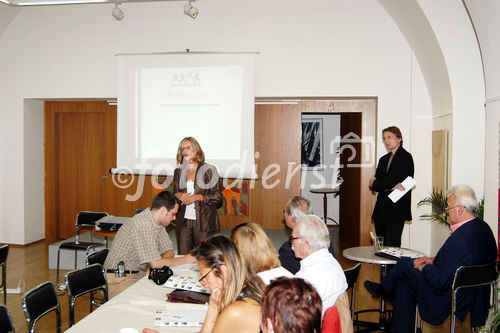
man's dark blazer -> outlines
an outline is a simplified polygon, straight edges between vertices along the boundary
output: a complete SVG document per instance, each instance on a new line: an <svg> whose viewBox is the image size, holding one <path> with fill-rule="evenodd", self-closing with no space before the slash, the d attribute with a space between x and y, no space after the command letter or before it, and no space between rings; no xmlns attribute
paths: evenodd
<svg viewBox="0 0 500 333"><path fill-rule="evenodd" d="M477 218L456 229L446 241L438 252L432 265L426 265L423 269L423 284L418 293L419 310L423 320L434 325L440 325L451 313L451 287L456 269L463 265L474 265L492 263L496 262L497 252L496 242L490 227L483 221ZM468 288L460 291L457 300L457 318L463 321L469 311L471 313L471 323L473 327L483 324L488 310L489 288Z"/></svg>
<svg viewBox="0 0 500 333"><path fill-rule="evenodd" d="M411 190L395 203L387 196L391 193L393 187L398 183L403 181L409 176L414 177L414 165L412 155L400 146L396 151L388 170L387 167L391 152L381 157L377 167L375 176L376 180L372 183L372 190L378 192L376 203L373 211L372 218L374 221L389 220L397 220L408 221L412 219L411 210Z"/></svg>

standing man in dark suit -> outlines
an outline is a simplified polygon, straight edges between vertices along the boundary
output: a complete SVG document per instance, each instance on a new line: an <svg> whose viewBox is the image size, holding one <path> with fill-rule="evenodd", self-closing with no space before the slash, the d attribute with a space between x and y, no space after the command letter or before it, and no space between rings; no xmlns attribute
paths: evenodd
<svg viewBox="0 0 500 333"><path fill-rule="evenodd" d="M447 211L452 233L440 249L434 258L423 258L413 259L406 257L402 257L382 281L381 285L370 281L365 281L365 287L372 296L389 299L394 296L393 308L392 331L398 333L414 331L415 311L417 301L421 318L427 323L434 325L441 325L451 314L451 287L455 271L461 266L495 263L497 255L497 249L495 239L488 224L476 217L478 202L473 190L468 185L457 185L450 189L447 195ZM489 302L489 288L478 287L462 290L459 294L459 300L456 315L461 323L457 322L457 326L461 326L470 312L470 324L474 327L483 325L487 314Z"/></svg>
<svg viewBox="0 0 500 333"><path fill-rule="evenodd" d="M375 207L373 211L372 218L375 224L376 235L384 237L384 246L390 246L401 247L401 236L404 226L404 222L412 219L411 210L411 191L409 191L395 203L387 196L395 189L405 190L401 182L409 176L414 177L414 167L412 155L403 148L403 141L401 132L399 128L395 126L391 126L382 131L383 140L386 148L389 152L380 158L376 171L375 176L371 178L369 186L372 191L378 192Z"/></svg>

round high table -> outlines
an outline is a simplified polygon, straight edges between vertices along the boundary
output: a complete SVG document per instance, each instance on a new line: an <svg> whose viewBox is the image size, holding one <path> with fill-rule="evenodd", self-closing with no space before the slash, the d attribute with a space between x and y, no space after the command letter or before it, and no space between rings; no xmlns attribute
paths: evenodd
<svg viewBox="0 0 500 333"><path fill-rule="evenodd" d="M336 224L339 225L339 223L332 218L328 217L327 214L327 195L330 194L334 194L334 198L339 195L340 189L338 185L337 187L333 188L324 188L310 189L309 191L312 193L319 194L323 194L323 207L324 219L324 223L327 224L327 220L329 219Z"/></svg>
<svg viewBox="0 0 500 333"><path fill-rule="evenodd" d="M356 311L353 321L355 326L367 327L363 330L359 330L356 332L369 332L381 330L384 331L390 331L390 316L392 316L392 311L386 309L385 299L381 298L380 303L380 309L371 309ZM381 267L380 281L384 278L387 272L387 265L397 264L396 260L386 258L375 255L375 250L374 246L362 246L360 247L354 247L346 249L342 252L344 257L351 260L363 263L379 264ZM379 312L379 322L372 322L357 320L358 315L362 313L366 313L369 312Z"/></svg>

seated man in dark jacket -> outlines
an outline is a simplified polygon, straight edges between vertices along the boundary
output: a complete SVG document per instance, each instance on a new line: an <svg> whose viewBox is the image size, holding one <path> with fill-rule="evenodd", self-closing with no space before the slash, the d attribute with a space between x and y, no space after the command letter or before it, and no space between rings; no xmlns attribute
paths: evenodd
<svg viewBox="0 0 500 333"><path fill-rule="evenodd" d="M478 205L474 192L469 186L459 185L451 188L447 195L447 207L446 211L451 227L452 233L440 249L434 258L424 258L412 259L405 257L401 258L396 265L383 280L381 285L365 280L365 287L374 297L394 297L392 331L398 333L414 331L415 309L417 302L420 315L425 322L434 325L441 325L449 316L451 312L451 287L455 271L462 265L472 265L492 263L496 262L497 252L496 243L492 232L488 224L476 217ZM489 299L488 287L463 289L459 294L456 316L462 323L469 313L472 327L483 325L487 314Z"/></svg>
<svg viewBox="0 0 500 333"><path fill-rule="evenodd" d="M300 196L293 196L287 203L283 210L286 226L293 229L298 219L307 215L313 214L311 203L307 198ZM295 274L299 271L301 259L296 257L289 241L287 240L282 245L279 250L279 257L282 267L283 267L293 274ZM335 257L333 246L330 244L328 251Z"/></svg>

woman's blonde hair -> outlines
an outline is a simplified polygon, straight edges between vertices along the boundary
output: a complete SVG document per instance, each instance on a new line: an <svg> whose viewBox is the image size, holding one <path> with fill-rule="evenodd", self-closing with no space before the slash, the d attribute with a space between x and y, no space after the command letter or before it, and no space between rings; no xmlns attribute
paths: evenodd
<svg viewBox="0 0 500 333"><path fill-rule="evenodd" d="M252 268L240 253L233 241L222 235L214 235L201 243L199 247L192 251L192 255L202 262L208 268L213 269L214 274L223 280L222 297L219 311L221 311L226 307L238 299L238 297L246 286L252 294L261 297L265 286L261 279L257 276ZM220 267L223 265L227 267L228 274L227 279L223 279Z"/></svg>
<svg viewBox="0 0 500 333"><path fill-rule="evenodd" d="M193 159L196 163L205 162L205 158L204 153L200 145L197 140L193 137L184 137L180 142L178 146L177 156L176 157L178 165L181 165L183 161L182 151L181 148L182 144L186 141L189 141L192 145L195 152Z"/></svg>
<svg viewBox="0 0 500 333"><path fill-rule="evenodd" d="M249 223L244 223L237 226L232 230L230 238L234 241L241 253L251 264L257 273L275 268L281 266L276 250L267 236L263 228L259 224L248 222Z"/></svg>

